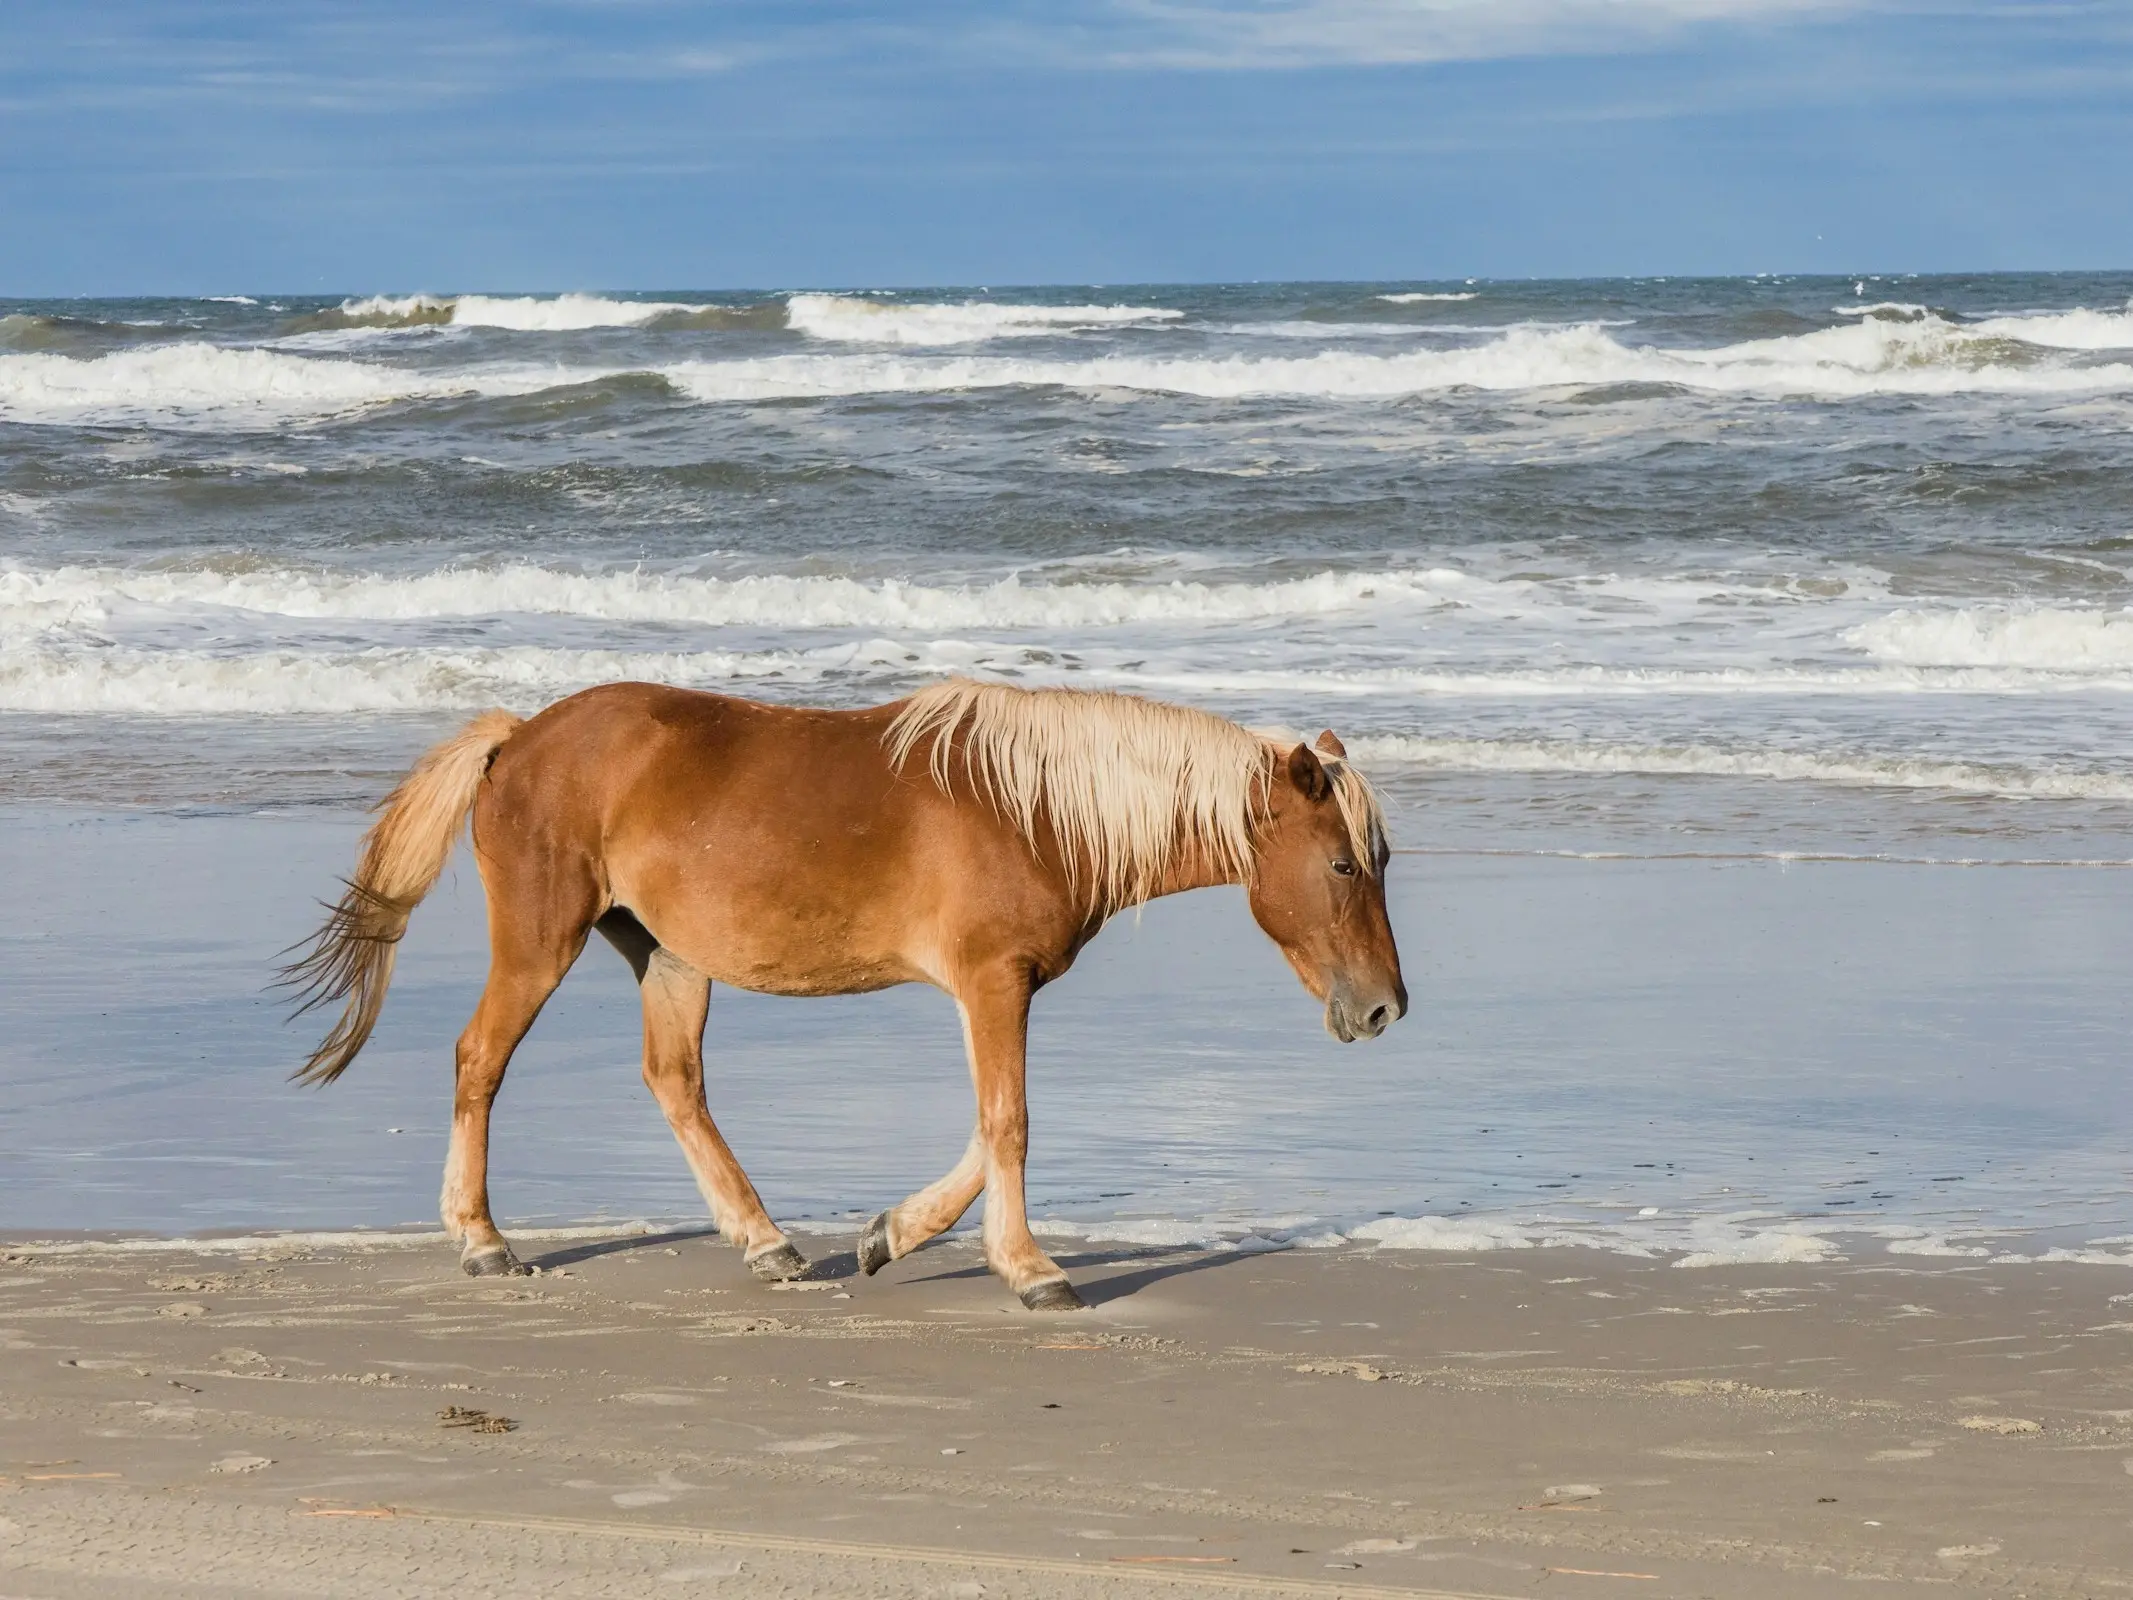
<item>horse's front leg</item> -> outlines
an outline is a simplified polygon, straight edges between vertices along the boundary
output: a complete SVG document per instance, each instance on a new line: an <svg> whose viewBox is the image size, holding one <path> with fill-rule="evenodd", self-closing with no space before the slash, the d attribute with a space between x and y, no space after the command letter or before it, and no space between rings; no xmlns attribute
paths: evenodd
<svg viewBox="0 0 2133 1600"><path fill-rule="evenodd" d="M959 996L977 1101L977 1141L982 1145L986 1199L983 1239L987 1262L1031 1310L1068 1310L1084 1305L1060 1266L1042 1251L1030 1231L1026 1215L1025 1170L1028 1141L1026 1086L1026 1034L1032 987L1025 972L1018 972L967 986Z"/></svg>
<svg viewBox="0 0 2133 1600"><path fill-rule="evenodd" d="M639 964L645 1040L643 1073L689 1163L721 1234L740 1248L753 1274L769 1282L803 1277L809 1265L767 1214L755 1189L711 1118L705 1097L702 1049L711 982L665 949L655 947ZM609 934L628 957L632 948L620 937Z"/></svg>

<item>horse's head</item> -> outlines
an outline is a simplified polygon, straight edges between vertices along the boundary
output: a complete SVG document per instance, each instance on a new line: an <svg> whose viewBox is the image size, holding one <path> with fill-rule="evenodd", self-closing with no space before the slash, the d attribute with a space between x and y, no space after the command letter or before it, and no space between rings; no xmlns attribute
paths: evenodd
<svg viewBox="0 0 2133 1600"><path fill-rule="evenodd" d="M1360 775L1345 767L1345 750L1329 730L1312 746L1301 744L1276 757L1249 898L1255 920L1278 945L1310 993L1325 1003L1325 1027L1343 1042L1375 1037L1406 1013L1408 1000L1384 898L1388 851L1376 805Z"/></svg>

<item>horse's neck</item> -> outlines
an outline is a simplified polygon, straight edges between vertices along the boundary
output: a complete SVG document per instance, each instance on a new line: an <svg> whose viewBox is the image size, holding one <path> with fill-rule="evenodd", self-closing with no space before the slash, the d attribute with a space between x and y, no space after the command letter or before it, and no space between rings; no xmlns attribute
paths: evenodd
<svg viewBox="0 0 2133 1600"><path fill-rule="evenodd" d="M1236 884L1241 881L1238 872L1195 841L1178 850L1160 875L1149 898L1153 899L1196 889Z"/></svg>

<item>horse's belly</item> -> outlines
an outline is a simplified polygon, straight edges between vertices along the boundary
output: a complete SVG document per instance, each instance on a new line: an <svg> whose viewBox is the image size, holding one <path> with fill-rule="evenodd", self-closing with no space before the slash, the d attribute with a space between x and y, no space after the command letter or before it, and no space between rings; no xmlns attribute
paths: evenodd
<svg viewBox="0 0 2133 1600"><path fill-rule="evenodd" d="M900 961L851 959L798 962L775 960L752 960L729 951L719 958L691 963L715 981L756 992L793 997L823 996L870 992L913 981L921 976Z"/></svg>
<svg viewBox="0 0 2133 1600"><path fill-rule="evenodd" d="M762 993L793 996L831 995L874 991L925 977L883 932L838 915L795 916L767 908L753 916L706 918L682 927L654 928L655 935L675 954L715 981Z"/></svg>

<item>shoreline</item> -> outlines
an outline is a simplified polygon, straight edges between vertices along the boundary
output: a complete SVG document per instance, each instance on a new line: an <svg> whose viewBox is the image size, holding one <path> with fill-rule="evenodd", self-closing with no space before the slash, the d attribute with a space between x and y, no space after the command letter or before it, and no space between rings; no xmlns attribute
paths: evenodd
<svg viewBox="0 0 2133 1600"><path fill-rule="evenodd" d="M1347 1251L1230 1255L1148 1249L1064 1252L1091 1310L1045 1317L1016 1308L967 1243L933 1245L865 1281L841 1251L798 1286L763 1286L714 1238L652 1235L553 1243L530 1280L466 1280L447 1249L287 1250L240 1262L179 1248L115 1256L5 1254L0 1281L0 1571L11 1594L350 1596L400 1591L618 1596L715 1585L721 1593L1031 1593L1524 1594L1540 1583L1661 1596L1773 1597L1842 1592L1863 1579L1910 1592L2091 1596L2133 1590L2133 1536L2122 1515L2133 1415L2122 1407L2133 1337L2115 1280L2074 1266L1823 1264L1687 1271L1571 1250L1361 1261ZM509 1420L490 1433L452 1424L477 1412Z"/></svg>
<svg viewBox="0 0 2133 1600"><path fill-rule="evenodd" d="M1561 1251L1689 1271L1770 1265L1901 1266L1924 1261L1968 1265L2133 1268L2133 1235L2080 1240L2089 1230L2072 1224L2032 1229L1950 1226L1937 1230L1813 1215L1754 1212L1667 1220L1705 1234L1704 1241L1639 1242L1572 1221L1482 1213L1404 1217L1383 1213L1368 1222L1340 1224L1312 1217L1282 1219L1284 1224L1130 1216L1091 1219L1031 1218L1038 1241L1054 1251L1109 1249L1168 1250L1204 1256L1327 1254L1354 1260L1523 1255L1535 1251ZM407 1224L276 1230L232 1226L179 1234L135 1229L29 1231L0 1227L0 1259L121 1257L176 1254L278 1257L313 1251L382 1252L440 1248L454 1242L440 1226ZM715 1223L700 1216L499 1223L509 1241L540 1245L720 1239ZM780 1218L780 1225L810 1260L859 1237L866 1218ZM982 1196L968 1217L939 1236L942 1243L973 1248L981 1238Z"/></svg>

